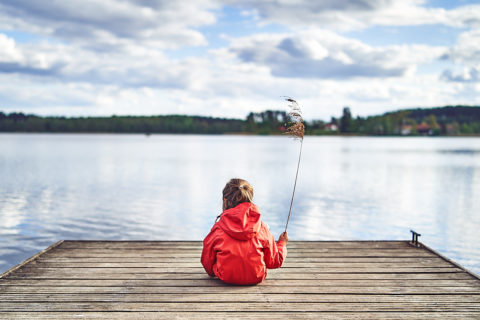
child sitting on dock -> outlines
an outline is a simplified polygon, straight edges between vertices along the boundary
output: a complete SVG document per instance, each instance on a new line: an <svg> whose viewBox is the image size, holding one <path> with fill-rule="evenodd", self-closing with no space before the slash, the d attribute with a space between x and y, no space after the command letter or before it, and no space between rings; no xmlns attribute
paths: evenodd
<svg viewBox="0 0 480 320"><path fill-rule="evenodd" d="M223 189L223 213L217 217L217 221L203 242L203 248L201 262L209 276L216 276L221 280L227 283L241 285L248 285L260 283L264 280L267 274L267 268L273 269L281 267L284 259L286 259L288 238L287 232L282 233L277 243L265 223L260 220L260 212L256 205L252 203L253 195L253 188L247 181L240 179L231 179Z"/></svg>

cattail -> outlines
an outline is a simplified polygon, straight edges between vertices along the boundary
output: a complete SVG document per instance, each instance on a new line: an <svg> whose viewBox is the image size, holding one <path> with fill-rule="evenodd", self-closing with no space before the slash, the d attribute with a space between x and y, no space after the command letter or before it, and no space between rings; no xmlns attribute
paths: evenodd
<svg viewBox="0 0 480 320"><path fill-rule="evenodd" d="M285 230L286 233L291 213L293 203L296 186L297 181L303 143L305 128L301 110L298 104L294 99L287 97L285 100L291 103L287 106L291 109L287 114L288 119L290 124L285 133L285 134L289 135L296 140L300 140L300 149L296 173L294 186L291 201L287 220Z"/></svg>

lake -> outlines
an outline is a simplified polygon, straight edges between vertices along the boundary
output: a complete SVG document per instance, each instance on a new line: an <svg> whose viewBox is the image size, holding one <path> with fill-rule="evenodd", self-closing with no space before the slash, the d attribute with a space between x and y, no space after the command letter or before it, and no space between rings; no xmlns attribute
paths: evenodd
<svg viewBox="0 0 480 320"><path fill-rule="evenodd" d="M263 219L277 238L285 225L294 181L300 143L284 136L129 135L60 134L0 134L0 272L5 271L60 239L167 240L203 240L222 208L221 192L226 182L233 177L245 178L253 185L255 192L254 200L261 210ZM480 138L441 138L313 137L307 136L304 141L302 159L289 229L290 240L410 240L410 228L421 233L421 241L478 274L480 269Z"/></svg>

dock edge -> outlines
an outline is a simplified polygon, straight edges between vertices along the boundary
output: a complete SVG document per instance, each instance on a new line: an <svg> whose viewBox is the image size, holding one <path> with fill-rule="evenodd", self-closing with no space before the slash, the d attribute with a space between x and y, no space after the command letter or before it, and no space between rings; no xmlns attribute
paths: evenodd
<svg viewBox="0 0 480 320"><path fill-rule="evenodd" d="M7 277L9 274L15 271L28 263L33 261L41 255L51 250L59 245L64 242L64 240L60 240L43 250L39 252L15 266L6 271L0 275L0 279Z"/></svg>
<svg viewBox="0 0 480 320"><path fill-rule="evenodd" d="M480 280L480 276L469 270L464 267L458 263L443 255L437 251L427 246L423 243L419 242L420 245L427 250L443 259L444 260L452 264L470 275L475 278L479 280Z"/></svg>

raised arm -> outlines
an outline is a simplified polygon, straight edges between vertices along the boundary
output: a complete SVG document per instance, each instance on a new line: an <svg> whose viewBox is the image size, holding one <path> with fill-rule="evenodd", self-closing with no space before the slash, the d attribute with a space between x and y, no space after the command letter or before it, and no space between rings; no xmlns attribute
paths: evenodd
<svg viewBox="0 0 480 320"><path fill-rule="evenodd" d="M287 250L286 245L288 241L288 235L283 232L276 243L274 237L270 232L267 227L262 225L262 230L265 234L266 240L264 247L264 257L267 268L272 269L278 268L282 266L283 262L287 255Z"/></svg>

